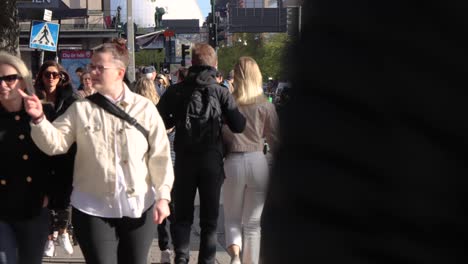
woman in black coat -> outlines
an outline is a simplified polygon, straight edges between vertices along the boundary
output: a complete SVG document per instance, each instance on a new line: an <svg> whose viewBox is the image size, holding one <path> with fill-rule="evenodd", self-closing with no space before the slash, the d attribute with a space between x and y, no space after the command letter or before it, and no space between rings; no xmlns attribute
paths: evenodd
<svg viewBox="0 0 468 264"><path fill-rule="evenodd" d="M47 184L49 177L49 167L50 157L39 150L33 142L30 136L30 117L24 110L22 97L17 90L26 90L27 83L31 83L31 75L24 63L18 58L0 51L0 157L2 166L0 172L0 263L38 264L42 263L42 255L48 232L49 211L47 208L50 191ZM51 108L45 106L50 114ZM31 87L29 93L33 92Z"/></svg>
<svg viewBox="0 0 468 264"><path fill-rule="evenodd" d="M69 212L66 210L69 205L72 188L72 178L74 158L76 151L75 145L70 148L67 154L50 157L54 160L51 169L50 167L51 179L50 185L51 193L49 208L53 210L51 217L53 225L50 230L52 235L56 231L58 238L58 242L68 254L72 254L73 250L67 230L69 223ZM65 112L68 108L76 99L75 99L69 75L63 67L55 61L50 60L44 62L41 66L37 75L35 83L36 94L46 102L52 105L54 110L52 115L49 120L53 120ZM47 244L45 254L47 256L53 256L55 248L53 241L53 236L51 235Z"/></svg>

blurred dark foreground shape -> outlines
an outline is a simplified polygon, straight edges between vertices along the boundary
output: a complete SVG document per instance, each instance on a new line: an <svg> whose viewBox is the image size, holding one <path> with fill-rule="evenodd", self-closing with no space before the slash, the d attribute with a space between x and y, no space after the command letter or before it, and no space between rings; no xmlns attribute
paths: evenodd
<svg viewBox="0 0 468 264"><path fill-rule="evenodd" d="M468 30L467 1L412 1L310 0L305 2L303 12L307 22L303 25L302 38L293 48L291 101L286 107L286 118L282 118L282 147L279 151L262 220L262 263L467 263L466 247L468 240L467 209L468 145L467 94L468 44L466 36Z"/></svg>

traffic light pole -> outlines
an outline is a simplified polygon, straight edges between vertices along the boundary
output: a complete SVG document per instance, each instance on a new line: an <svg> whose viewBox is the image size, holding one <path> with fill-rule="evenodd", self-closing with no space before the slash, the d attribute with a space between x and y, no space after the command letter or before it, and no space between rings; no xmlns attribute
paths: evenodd
<svg viewBox="0 0 468 264"><path fill-rule="evenodd" d="M130 82L134 82L135 80L135 42L134 44L135 37L134 39L135 34L134 30L133 13L133 5L132 0L127 0L127 43L129 55L129 64L127 68L127 77Z"/></svg>
<svg viewBox="0 0 468 264"><path fill-rule="evenodd" d="M211 0L211 25L209 28L209 36L210 42L215 50L217 50L217 27L215 9L215 0Z"/></svg>
<svg viewBox="0 0 468 264"><path fill-rule="evenodd" d="M212 21L215 25L216 24L215 7L215 0L211 0L211 11Z"/></svg>

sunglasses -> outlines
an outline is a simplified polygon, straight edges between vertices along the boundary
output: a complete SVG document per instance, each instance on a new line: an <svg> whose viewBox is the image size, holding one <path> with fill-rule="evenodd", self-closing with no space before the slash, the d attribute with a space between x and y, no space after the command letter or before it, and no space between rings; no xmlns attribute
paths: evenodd
<svg viewBox="0 0 468 264"><path fill-rule="evenodd" d="M23 78L21 77L17 74L11 74L13 75L8 75L0 77L0 84L3 80L4 81L8 84L12 84L13 83L17 80Z"/></svg>
<svg viewBox="0 0 468 264"><path fill-rule="evenodd" d="M60 73L56 72L50 72L48 71L43 73L43 77L48 78L54 77L52 78L55 79L56 79L60 77Z"/></svg>

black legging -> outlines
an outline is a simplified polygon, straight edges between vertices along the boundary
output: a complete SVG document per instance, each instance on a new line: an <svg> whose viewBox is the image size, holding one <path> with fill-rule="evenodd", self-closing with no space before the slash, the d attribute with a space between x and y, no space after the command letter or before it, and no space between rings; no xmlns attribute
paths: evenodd
<svg viewBox="0 0 468 264"><path fill-rule="evenodd" d="M139 218L131 218L127 217L119 218L107 218L92 216L73 208L72 217L74 224L75 234L87 264L126 264L130 263L135 264L146 264L149 251L156 229L156 224L152 221L153 211L153 205Z"/></svg>

